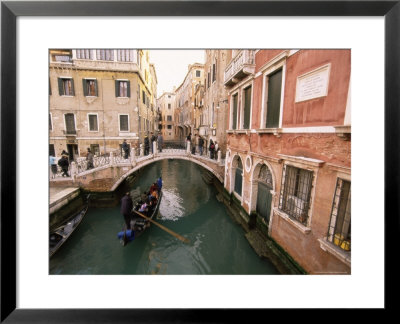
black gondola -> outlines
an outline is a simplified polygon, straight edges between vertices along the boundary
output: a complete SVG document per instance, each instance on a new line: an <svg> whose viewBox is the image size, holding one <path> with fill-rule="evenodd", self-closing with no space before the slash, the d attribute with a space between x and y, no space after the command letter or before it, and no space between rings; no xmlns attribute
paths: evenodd
<svg viewBox="0 0 400 324"><path fill-rule="evenodd" d="M131 226L132 230L128 229L124 229L118 233L118 237L122 245L125 246L129 242L142 235L145 230L150 226L150 221L143 218L134 211L139 211L142 202L140 198L135 202L132 212L133 219L131 221ZM155 218L159 211L160 204L162 197L162 191L159 191L159 194L156 205L153 208L146 216L151 219Z"/></svg>
<svg viewBox="0 0 400 324"><path fill-rule="evenodd" d="M87 211L89 205L88 200L89 196L88 195L86 205L77 212L74 216L70 217L66 223L51 231L49 237L49 256L50 258L54 255L70 236L81 222Z"/></svg>

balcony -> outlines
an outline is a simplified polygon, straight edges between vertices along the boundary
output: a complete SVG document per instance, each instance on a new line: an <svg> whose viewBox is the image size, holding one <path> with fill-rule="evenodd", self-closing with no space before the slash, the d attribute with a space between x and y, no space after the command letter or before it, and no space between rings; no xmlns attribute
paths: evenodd
<svg viewBox="0 0 400 324"><path fill-rule="evenodd" d="M255 50L241 50L232 60L225 70L224 75L224 85L230 87L237 83L242 79L249 75L254 73L255 69Z"/></svg>

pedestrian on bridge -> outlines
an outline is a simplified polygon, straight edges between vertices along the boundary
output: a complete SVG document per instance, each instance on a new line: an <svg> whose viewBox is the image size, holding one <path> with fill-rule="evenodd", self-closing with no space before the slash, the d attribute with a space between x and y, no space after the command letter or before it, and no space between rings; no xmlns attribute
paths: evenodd
<svg viewBox="0 0 400 324"><path fill-rule="evenodd" d="M63 156L59 159L58 164L61 168L63 172L62 176L65 177L63 176L69 177L68 170L69 166L69 162L67 156L65 155L61 155Z"/></svg>
<svg viewBox="0 0 400 324"><path fill-rule="evenodd" d="M199 137L198 143L199 153L201 157L203 153L204 140L200 135Z"/></svg>
<svg viewBox="0 0 400 324"><path fill-rule="evenodd" d="M152 154L154 154L154 145L153 143L157 141L157 137L155 136L153 132L151 132L151 136L150 140L151 150Z"/></svg>
<svg viewBox="0 0 400 324"><path fill-rule="evenodd" d="M94 158L93 154L90 149L91 148L87 148L88 153L87 154L86 161L87 159L87 170L92 169L94 168L93 159Z"/></svg>
<svg viewBox="0 0 400 324"><path fill-rule="evenodd" d="M57 173L57 168L56 159L51 153L50 158L50 163L52 174L52 178L56 178L55 177Z"/></svg>
<svg viewBox="0 0 400 324"><path fill-rule="evenodd" d="M149 139L147 135L145 135L144 140L144 154L146 157L149 153L149 145L150 147Z"/></svg>
<svg viewBox="0 0 400 324"><path fill-rule="evenodd" d="M159 152L162 152L163 142L163 135L162 137L161 132L159 132L157 140L158 148Z"/></svg>
<svg viewBox="0 0 400 324"><path fill-rule="evenodd" d="M129 153L129 146L126 141L126 140L125 138L122 144L122 149L124 153L124 158L127 159L128 159Z"/></svg>

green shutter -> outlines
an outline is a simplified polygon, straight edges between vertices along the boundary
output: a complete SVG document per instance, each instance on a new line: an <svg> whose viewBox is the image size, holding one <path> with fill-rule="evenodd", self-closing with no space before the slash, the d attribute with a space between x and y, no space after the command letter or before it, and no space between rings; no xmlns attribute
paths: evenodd
<svg viewBox="0 0 400 324"><path fill-rule="evenodd" d="M82 81L83 88L83 92L84 96L87 96L88 95L87 92L86 79L83 78Z"/></svg>
<svg viewBox="0 0 400 324"><path fill-rule="evenodd" d="M72 94L70 95L74 96L75 95L74 86L74 79L71 79L71 90Z"/></svg>
<svg viewBox="0 0 400 324"><path fill-rule="evenodd" d="M238 96L236 93L233 97L233 116L232 125L232 129L236 129L237 127L237 108L238 100Z"/></svg>
<svg viewBox="0 0 400 324"><path fill-rule="evenodd" d="M244 113L243 128L245 129L249 129L250 127L250 120L251 102L251 87L249 87L244 90L245 101L244 104Z"/></svg>
<svg viewBox="0 0 400 324"><path fill-rule="evenodd" d="M95 83L95 96L98 97L98 82L96 78Z"/></svg>
<svg viewBox="0 0 400 324"><path fill-rule="evenodd" d="M130 89L130 81L127 81L127 97L130 97L131 92Z"/></svg>
<svg viewBox="0 0 400 324"><path fill-rule="evenodd" d="M267 224L269 223L271 207L272 199L271 188L267 185L264 183L260 182L258 183L257 202L256 210L258 214L259 214L266 220Z"/></svg>
<svg viewBox="0 0 400 324"><path fill-rule="evenodd" d="M280 110L281 94L282 72L282 68L276 72L268 76L268 90L267 111L266 124L266 128L275 128L279 127Z"/></svg>
<svg viewBox="0 0 400 324"><path fill-rule="evenodd" d="M117 79L115 82L115 97L119 97L119 82Z"/></svg>
<svg viewBox="0 0 400 324"><path fill-rule="evenodd" d="M58 78L58 82L59 94L60 96L64 95L63 86L63 80L60 78Z"/></svg>

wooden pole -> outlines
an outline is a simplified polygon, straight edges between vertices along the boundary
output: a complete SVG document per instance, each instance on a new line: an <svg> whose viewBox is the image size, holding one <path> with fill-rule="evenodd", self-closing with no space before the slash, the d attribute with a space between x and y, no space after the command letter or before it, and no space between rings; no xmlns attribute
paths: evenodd
<svg viewBox="0 0 400 324"><path fill-rule="evenodd" d="M176 233L162 225L148 217L144 215L137 211L133 210L134 212L140 216L156 225L165 231L177 238L185 243L189 243L190 241L190 240Z"/></svg>

